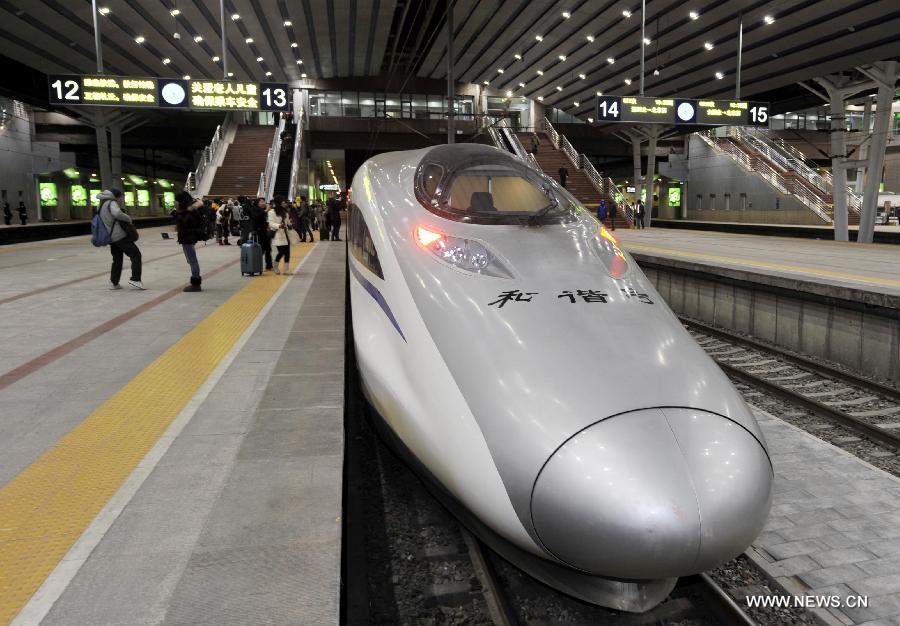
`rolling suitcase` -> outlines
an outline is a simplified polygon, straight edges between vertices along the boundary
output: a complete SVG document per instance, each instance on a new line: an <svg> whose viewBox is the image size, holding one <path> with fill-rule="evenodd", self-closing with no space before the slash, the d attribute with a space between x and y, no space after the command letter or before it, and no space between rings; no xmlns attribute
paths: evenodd
<svg viewBox="0 0 900 626"><path fill-rule="evenodd" d="M256 240L255 234L251 234L248 240L241 244L241 270L242 276L249 274L252 275L262 275L263 271L263 266L262 249L260 245Z"/></svg>

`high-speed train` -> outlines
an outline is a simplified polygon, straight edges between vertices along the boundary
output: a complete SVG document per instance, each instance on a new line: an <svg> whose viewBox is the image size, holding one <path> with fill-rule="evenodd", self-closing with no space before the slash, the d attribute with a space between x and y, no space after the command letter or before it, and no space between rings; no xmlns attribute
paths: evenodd
<svg viewBox="0 0 900 626"><path fill-rule="evenodd" d="M463 521L496 551L538 579L588 602L630 611L643 611L665 599L679 577L709 569L741 553L761 531L770 509L773 473L764 438L748 406L723 373L687 333L627 252L564 188L506 152L485 145L461 144L377 155L362 165L353 179L348 229L352 328L362 391L395 445L435 485Z"/></svg>

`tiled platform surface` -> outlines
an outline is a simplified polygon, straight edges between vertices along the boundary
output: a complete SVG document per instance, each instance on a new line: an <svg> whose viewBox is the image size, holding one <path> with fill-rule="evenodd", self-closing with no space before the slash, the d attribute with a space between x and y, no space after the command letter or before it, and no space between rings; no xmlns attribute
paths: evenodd
<svg viewBox="0 0 900 626"><path fill-rule="evenodd" d="M320 242L313 249L177 437L94 548L86 554L70 554L61 569L74 572L41 623L90 625L201 624L325 624L338 622L341 515L345 245ZM179 294L161 302L55 360L50 361L0 391L0 489L97 406L252 279L238 276L236 247L200 246L198 252L203 271L222 270L204 282L202 294ZM155 232L142 235L147 291L106 291L108 251L91 249L85 238L12 246L0 253L0 315L10 323L0 324L0 375L30 363L95 326L132 310L187 282L187 267L178 247Z"/></svg>
<svg viewBox="0 0 900 626"><path fill-rule="evenodd" d="M900 253L896 245L843 243L831 241L655 228L640 230L620 229L614 233L638 261L647 260L715 273L734 278L850 300L866 301L900 309L900 264L896 263Z"/></svg>
<svg viewBox="0 0 900 626"><path fill-rule="evenodd" d="M772 513L764 531L754 543L759 563L779 582L791 592L844 598L857 595L868 596L868 608L829 609L836 623L883 626L900 624L900 479L868 464L860 459L766 413L755 411L768 443L776 474Z"/></svg>

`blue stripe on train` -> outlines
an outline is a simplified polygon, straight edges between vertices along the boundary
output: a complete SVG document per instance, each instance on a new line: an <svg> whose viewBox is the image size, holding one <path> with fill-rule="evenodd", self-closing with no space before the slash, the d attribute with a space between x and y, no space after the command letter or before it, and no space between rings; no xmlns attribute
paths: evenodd
<svg viewBox="0 0 900 626"><path fill-rule="evenodd" d="M348 259L350 269L352 274L379 305L401 337L406 343L406 339L392 311L386 301L382 293L367 279L363 275L355 266L355 262L352 258Z"/></svg>

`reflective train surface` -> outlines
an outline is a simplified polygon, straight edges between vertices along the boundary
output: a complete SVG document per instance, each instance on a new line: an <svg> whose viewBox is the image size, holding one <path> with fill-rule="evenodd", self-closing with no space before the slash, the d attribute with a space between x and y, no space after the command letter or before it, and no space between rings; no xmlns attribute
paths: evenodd
<svg viewBox="0 0 900 626"><path fill-rule="evenodd" d="M644 611L667 597L678 577L710 569L744 551L761 530L769 512L773 473L763 436L749 408L723 373L688 334L629 255L566 190L511 155L484 145L460 144L378 155L365 163L354 177L349 211L350 289L355 348L363 391L390 440L438 490L447 505L490 546L530 574L567 593L595 603L624 610Z"/></svg>

